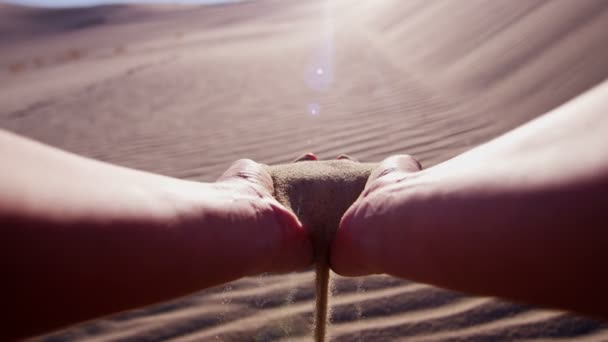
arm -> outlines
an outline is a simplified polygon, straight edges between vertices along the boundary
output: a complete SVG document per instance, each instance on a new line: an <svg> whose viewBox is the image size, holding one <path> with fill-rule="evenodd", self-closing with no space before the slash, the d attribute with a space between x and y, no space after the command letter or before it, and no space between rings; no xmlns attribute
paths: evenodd
<svg viewBox="0 0 608 342"><path fill-rule="evenodd" d="M608 84L604 84L565 105L499 138L437 166L421 171L410 156L398 156L387 159L370 178L364 192L344 216L332 247L332 267L339 273L350 275L385 273L471 293L499 296L535 304L572 309L584 313L608 317L608 278L605 273L608 260Z"/></svg>
<svg viewBox="0 0 608 342"><path fill-rule="evenodd" d="M272 182L269 175L255 162L244 160L237 162L215 183L199 183L179 180L102 163L73 155L0 131L0 155L2 159L0 174L0 264L3 273L1 287L6 311L11 313L2 332L7 339L35 334L94 317L170 299L245 276L266 272L290 271L309 265L312 259L308 238L296 218L272 198Z"/></svg>

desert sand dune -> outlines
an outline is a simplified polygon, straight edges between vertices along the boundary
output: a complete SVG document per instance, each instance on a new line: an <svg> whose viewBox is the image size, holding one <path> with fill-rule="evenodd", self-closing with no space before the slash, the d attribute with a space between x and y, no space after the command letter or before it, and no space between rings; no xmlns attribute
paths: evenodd
<svg viewBox="0 0 608 342"><path fill-rule="evenodd" d="M364 161L377 161L393 153L410 153L428 167L485 142L567 101L608 77L608 2L600 0L459 1L387 0L382 2L261 0L220 6L117 6L70 10L49 10L0 5L0 127L73 152L121 165L199 181L213 181L236 158L251 158L267 164L286 163L304 152L314 151L324 160L345 152ZM464 341L525 340L559 341L575 337L583 341L608 340L608 324L568 313L541 309L490 298L478 298L384 276L355 279L335 277L331 337L337 341L368 340ZM312 272L248 278L171 302L120 314L72 327L40 338L47 341L268 340L309 340L314 300Z"/></svg>

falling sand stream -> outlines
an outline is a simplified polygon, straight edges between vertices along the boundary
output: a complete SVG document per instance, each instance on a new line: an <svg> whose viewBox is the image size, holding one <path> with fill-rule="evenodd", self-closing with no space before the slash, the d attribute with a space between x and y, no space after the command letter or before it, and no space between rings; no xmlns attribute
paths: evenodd
<svg viewBox="0 0 608 342"><path fill-rule="evenodd" d="M309 161L305 160L290 164L270 166L269 170L272 176L277 200L292 210L298 217L304 226L310 233L313 244L316 276L315 281L316 300L314 337L316 342L321 342L325 340L328 317L329 279L330 275L329 264L329 247L343 214L359 195L363 189L369 175L376 164L362 163L347 159L330 161Z"/></svg>

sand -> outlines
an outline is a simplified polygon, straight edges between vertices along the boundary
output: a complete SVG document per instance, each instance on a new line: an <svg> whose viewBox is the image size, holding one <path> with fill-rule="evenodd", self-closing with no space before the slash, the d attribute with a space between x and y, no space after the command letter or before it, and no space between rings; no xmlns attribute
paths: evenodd
<svg viewBox="0 0 608 342"><path fill-rule="evenodd" d="M325 160L346 152L365 162L375 162L393 153L411 153L427 168L491 139L567 101L605 79L608 74L608 3L602 0L510 1L477 0L461 1L386 0L381 2L263 0L212 7L182 6L112 6L93 9L45 10L0 5L0 127L67 150L113 163L193 180L212 181L237 158L251 158L269 165L286 163L304 152L314 152ZM578 338L585 340L608 340L608 325L576 315L459 294L425 285L383 276L349 279L335 276L330 335L334 341L404 339L423 340L507 340ZM314 294L312 271L300 273L247 278L168 303L90 322L50 335L58 340L270 340L310 340Z"/></svg>
<svg viewBox="0 0 608 342"><path fill-rule="evenodd" d="M328 309L328 303L330 280L329 259L329 248L337 230L342 216L362 192L370 174L377 164L373 163L361 163L344 156L339 156L340 160L322 161L312 160L305 155L303 160L299 159L294 163L271 166L267 169L272 176L274 188L274 197L281 203L294 212L304 227L310 234L314 251L315 281L314 340L320 342L326 341L327 329L327 324L329 320Z"/></svg>

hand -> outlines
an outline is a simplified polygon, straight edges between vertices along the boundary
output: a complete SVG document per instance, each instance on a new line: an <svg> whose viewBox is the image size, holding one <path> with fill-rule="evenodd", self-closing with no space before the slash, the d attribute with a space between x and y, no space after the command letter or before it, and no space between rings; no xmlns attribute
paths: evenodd
<svg viewBox="0 0 608 342"><path fill-rule="evenodd" d="M392 262L393 257L386 254L395 253L397 248L390 249L388 242L398 242L400 231L404 224L402 207L412 186L411 181L422 167L415 159L408 155L397 155L385 159L371 174L362 193L344 215L337 231L331 247L330 265L335 272L344 275L357 276L378 273L386 273L388 264Z"/></svg>
<svg viewBox="0 0 608 342"><path fill-rule="evenodd" d="M219 201L217 207L219 218L235 232L232 238L243 241L235 241L234 246L260 246L261 253L248 260L241 261L251 263L251 268L247 273L252 274L264 272L286 272L295 271L312 264L312 247L307 233L303 228L296 216L273 198L273 185L272 178L263 166L251 160L243 159L235 162L218 180L214 185L218 192ZM232 251L236 254L241 251Z"/></svg>
<svg viewBox="0 0 608 342"><path fill-rule="evenodd" d="M0 176L0 225L3 229L0 251L4 275L0 291L11 294L6 306L12 314L6 326L0 334L0 340L10 340L42 333L70 324L121 311L165 301L246 276L267 272L285 272L301 269L312 263L312 248L308 236L295 216L272 198L272 179L261 165L249 160L238 161L215 183L205 183L182 180L112 165L74 155L7 133L0 132L0 145L12 146L10 150L2 151L2 157L9 169ZM62 310L45 310L61 306Z"/></svg>

